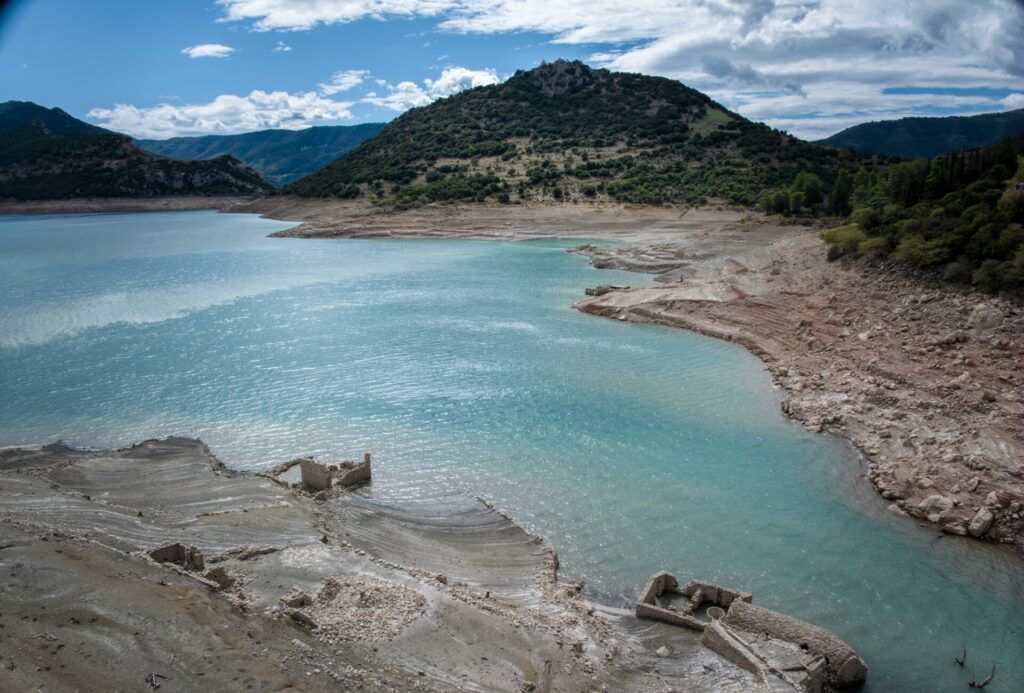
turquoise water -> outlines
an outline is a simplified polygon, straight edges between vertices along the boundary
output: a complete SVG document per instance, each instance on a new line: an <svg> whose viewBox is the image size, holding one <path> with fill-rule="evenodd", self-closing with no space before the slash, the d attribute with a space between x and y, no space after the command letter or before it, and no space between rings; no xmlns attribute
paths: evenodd
<svg viewBox="0 0 1024 693"><path fill-rule="evenodd" d="M828 626L854 645L871 667L868 691L964 691L968 676L952 662L964 643L984 674L994 660L1000 667L991 691L1021 691L1024 680L1024 589L1020 562L1007 551L941 536L889 513L864 479L861 463L842 442L807 433L779 414L779 397L760 361L735 345L676 330L623 324L581 314L569 308L587 286L608 282L641 283L639 275L594 270L558 242L505 243L431 240L305 241L264 237L289 225L248 216L192 212L0 219L0 446L64 439L84 446L121 446L146 437L185 434L201 437L230 466L256 470L310 452L328 458L375 453L375 494L400 498L424 493L465 492L488 497L560 549L564 576L585 579L591 595L616 604L633 598L649 574L664 567L684 578L698 576L754 592L755 601Z"/></svg>

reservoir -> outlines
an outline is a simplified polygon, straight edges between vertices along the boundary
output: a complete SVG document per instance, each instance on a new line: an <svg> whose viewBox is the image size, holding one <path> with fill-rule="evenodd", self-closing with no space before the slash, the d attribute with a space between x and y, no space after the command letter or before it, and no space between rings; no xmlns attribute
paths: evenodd
<svg viewBox="0 0 1024 693"><path fill-rule="evenodd" d="M981 679L998 664L992 691L1021 690L1024 680L1024 574L1020 560L1003 548L941 535L889 512L870 486L859 458L843 441L805 431L779 413L780 396L759 359L734 344L670 328L632 325L585 315L570 308L588 285L645 283L644 275L594 270L563 241L499 242L458 240L304 240L267 238L290 223L209 212L0 218L0 447L65 440L79 446L116 447L171 434L199 437L230 467L257 471L308 453L330 461L374 453L373 495L404 500L464 493L488 499L559 549L564 578L583 580L592 599L629 606L650 574L660 569L753 592L755 602L822 625L846 640L868 662L870 691L961 691L970 673L952 661L965 645Z"/></svg>

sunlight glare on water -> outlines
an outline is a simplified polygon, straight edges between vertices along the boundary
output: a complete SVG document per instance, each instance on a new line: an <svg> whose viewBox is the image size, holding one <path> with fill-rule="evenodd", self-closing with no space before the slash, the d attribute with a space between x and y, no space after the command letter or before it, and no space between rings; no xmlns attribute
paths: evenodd
<svg viewBox="0 0 1024 693"><path fill-rule="evenodd" d="M485 496L559 548L565 577L586 580L591 596L622 605L633 599L649 574L662 569L751 591L756 601L832 628L858 650L870 666L868 691L964 690L967 674L952 662L962 645L999 665L998 690L1020 690L1024 675L1024 594L1020 562L1006 550L938 535L888 511L863 478L861 463L842 442L808 433L779 414L779 397L760 361L735 345L668 328L629 325L585 315L570 309L587 285L648 282L643 276L593 270L563 242L502 243L458 240L303 240L266 238L287 223L208 212L0 218L0 445L39 443L61 438L81 446L122 446L145 438L175 434L201 437L230 467L264 469L303 453L334 459L374 453L374 494L396 498L454 492Z"/></svg>

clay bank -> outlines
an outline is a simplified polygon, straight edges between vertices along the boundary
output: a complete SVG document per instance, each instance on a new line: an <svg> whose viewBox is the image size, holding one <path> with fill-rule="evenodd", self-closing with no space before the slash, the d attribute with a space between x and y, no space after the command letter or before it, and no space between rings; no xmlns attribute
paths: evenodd
<svg viewBox="0 0 1024 693"><path fill-rule="evenodd" d="M111 452L73 450L60 444L0 452L0 561L6 574L0 597L0 687L4 690L135 690L166 685L167 690L467 690L832 690L851 669L817 644L838 642L832 635L773 612L738 612L736 603L701 633L647 620L651 614L606 607L583 598L580 584L559 581L557 552L501 514L476 500L451 498L408 505L376 502L354 490L370 481L370 461L333 466L306 459L257 475L229 471L198 441L173 437ZM708 635L713 631L732 644L763 630L776 644L750 643L750 652L770 652L765 661L740 657ZM703 585L693 599L723 604L724 591ZM809 650L787 651L786 638L801 638L810 631ZM652 581L659 596L676 587L667 574ZM302 478L288 482L289 470L301 467Z"/></svg>

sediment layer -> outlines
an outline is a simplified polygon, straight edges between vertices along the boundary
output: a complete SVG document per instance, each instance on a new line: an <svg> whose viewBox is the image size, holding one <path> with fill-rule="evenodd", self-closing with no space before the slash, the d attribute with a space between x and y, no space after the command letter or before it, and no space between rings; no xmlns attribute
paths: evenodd
<svg viewBox="0 0 1024 693"><path fill-rule="evenodd" d="M628 612L591 603L580 595L580 585L558 581L556 552L481 501L460 496L385 504L364 494L345 492L315 497L264 477L229 471L198 441L174 437L113 452L78 451L56 444L37 450L0 451L0 564L5 576L0 595L0 690L142 690L149 681L177 691L238 690L487 690L751 690L753 677L700 645L698 635L668 625L641 622ZM171 543L181 544L182 565L156 562L149 552ZM171 561L177 552L163 549L152 556Z"/></svg>

